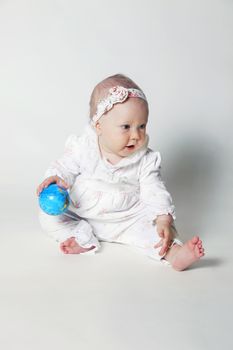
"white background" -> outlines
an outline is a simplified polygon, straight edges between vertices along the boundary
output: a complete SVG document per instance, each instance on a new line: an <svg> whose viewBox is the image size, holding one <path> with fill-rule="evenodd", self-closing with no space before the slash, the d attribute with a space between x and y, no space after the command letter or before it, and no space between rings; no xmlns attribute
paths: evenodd
<svg viewBox="0 0 233 350"><path fill-rule="evenodd" d="M87 121L89 97L94 86L105 77L120 72L130 76L144 91L148 98L150 106L150 123L148 129L152 147L161 152L163 163L163 176L172 195L177 209L177 222L183 230L194 229L199 231L207 228L213 221L215 228L221 218L229 222L232 188L232 123L233 99L232 60L233 56L232 39L232 1L145 1L143 6L141 1L90 1L0 1L0 43L1 47L0 70L1 157L1 186L7 197L16 191L22 197L33 194L51 160L61 155L67 136L71 133L79 133Z"/></svg>
<svg viewBox="0 0 233 350"><path fill-rule="evenodd" d="M162 174L167 186L173 197L177 216L177 227L183 238L189 238L194 234L199 234L205 242L213 263L219 253L223 259L230 259L232 243L232 180L233 74L233 48L232 44L233 22L233 1L227 0L146 0L90 1L60 0L20 1L0 0L0 102L1 130L0 144L1 154L0 188L1 192L1 235L5 237L5 258L9 248L14 242L9 243L12 236L21 232L21 249L26 246L29 238L25 233L40 231L37 219L37 201L35 190L50 162L62 154L66 137L72 133L80 133L88 119L88 103L93 88L101 80L110 75L121 73L128 75L142 88L148 99L150 107L150 122L148 128L151 148L161 151L163 168ZM15 263L13 254L11 262L12 270ZM39 259L40 250L34 247ZM188 339L186 345L191 349ZM15 254L18 247L14 246Z"/></svg>

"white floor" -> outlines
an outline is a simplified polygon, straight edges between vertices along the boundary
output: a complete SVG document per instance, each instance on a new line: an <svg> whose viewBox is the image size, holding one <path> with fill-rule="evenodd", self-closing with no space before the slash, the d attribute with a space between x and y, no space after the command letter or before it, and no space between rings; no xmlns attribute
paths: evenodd
<svg viewBox="0 0 233 350"><path fill-rule="evenodd" d="M232 238L230 244L221 238L218 232L203 232L203 240L207 252L206 257L192 268L184 272L177 272L142 255L128 247L115 244L103 244L102 250L94 256L77 255L67 256L59 252L57 244L42 233L37 220L35 206L27 209L27 215L21 215L7 209L3 213L1 236L0 273L0 347L4 350L79 349L86 350L97 349L120 350L163 349L213 350L221 348L232 349L233 344L232 335L233 308L232 295L233 288L232 271Z"/></svg>

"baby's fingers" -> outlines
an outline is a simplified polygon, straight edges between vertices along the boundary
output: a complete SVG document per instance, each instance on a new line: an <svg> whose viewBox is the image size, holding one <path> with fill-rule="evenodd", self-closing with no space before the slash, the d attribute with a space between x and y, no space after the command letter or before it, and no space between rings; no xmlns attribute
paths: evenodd
<svg viewBox="0 0 233 350"><path fill-rule="evenodd" d="M37 196L38 195L42 192L44 188L48 187L51 183L55 183L56 181L56 177L50 177L46 179L38 186L37 192Z"/></svg>
<svg viewBox="0 0 233 350"><path fill-rule="evenodd" d="M62 179L57 176L52 176L46 179L38 186L37 191L37 193L38 197L43 190L43 189L47 188L50 184L55 183L59 186L65 189L68 189L69 187L69 185Z"/></svg>
<svg viewBox="0 0 233 350"><path fill-rule="evenodd" d="M37 191L37 192L38 197L43 190L45 188L49 185L48 184L43 182L43 183L38 186Z"/></svg>
<svg viewBox="0 0 233 350"><path fill-rule="evenodd" d="M36 194L37 192L37 196L39 196L43 189L43 187L41 184L37 189Z"/></svg>
<svg viewBox="0 0 233 350"><path fill-rule="evenodd" d="M38 186L36 190L36 193L38 197L40 193L40 186Z"/></svg>
<svg viewBox="0 0 233 350"><path fill-rule="evenodd" d="M68 189L69 187L69 186L64 180L60 179L59 178L56 182L57 185L63 188Z"/></svg>
<svg viewBox="0 0 233 350"><path fill-rule="evenodd" d="M160 256L161 254L161 256L165 254L168 249L169 245L169 241L166 239L164 239L162 247L159 253Z"/></svg>
<svg viewBox="0 0 233 350"><path fill-rule="evenodd" d="M158 248L162 246L163 244L163 239L161 239L158 243L154 245L154 248Z"/></svg>

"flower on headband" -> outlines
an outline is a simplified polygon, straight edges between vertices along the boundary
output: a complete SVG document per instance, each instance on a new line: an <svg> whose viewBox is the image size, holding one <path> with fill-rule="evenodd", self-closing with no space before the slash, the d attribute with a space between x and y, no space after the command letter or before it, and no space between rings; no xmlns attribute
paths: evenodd
<svg viewBox="0 0 233 350"><path fill-rule="evenodd" d="M125 88L121 86L115 86L109 90L110 96L111 101L116 103L119 102L123 102L127 99L128 95L128 90Z"/></svg>

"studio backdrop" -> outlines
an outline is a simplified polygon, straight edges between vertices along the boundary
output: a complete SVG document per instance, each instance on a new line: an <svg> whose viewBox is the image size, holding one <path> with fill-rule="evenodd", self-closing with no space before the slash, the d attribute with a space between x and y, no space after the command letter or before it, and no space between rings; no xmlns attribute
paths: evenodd
<svg viewBox="0 0 233 350"><path fill-rule="evenodd" d="M201 231L203 235L211 230L217 234L221 228L221 220L230 221L232 205L232 135L233 121L232 90L233 86L232 73L233 51L232 44L233 22L233 2L228 0L147 0L143 2L139 0L96 1L56 0L29 1L1 0L0 5L0 74L1 156L0 186L1 194L1 212L6 222L11 219L13 214L30 220L36 216L37 202L35 191L51 161L62 155L66 138L72 133L80 134L88 120L90 95L95 85L107 76L119 73L127 74L142 88L148 99L150 108L148 131L150 138L150 147L161 152L162 160L162 175L175 202L178 227L187 235Z"/></svg>

